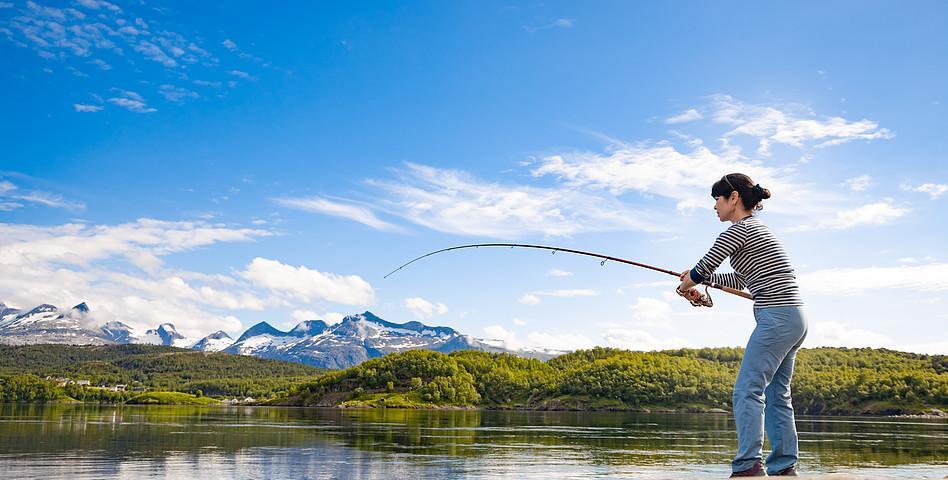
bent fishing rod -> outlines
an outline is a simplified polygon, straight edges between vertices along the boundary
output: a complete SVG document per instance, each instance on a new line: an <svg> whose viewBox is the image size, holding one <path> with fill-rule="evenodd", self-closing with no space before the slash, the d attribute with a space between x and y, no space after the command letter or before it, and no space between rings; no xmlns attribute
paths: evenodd
<svg viewBox="0 0 948 480"><path fill-rule="evenodd" d="M626 259L597 253L573 249L552 246L514 243L481 243L479 244L470 244L450 247L434 251L420 256L400 266L382 278L387 278L407 266L421 259L441 253L456 250L472 248L490 247L528 248L552 251L552 253L562 252L593 257L601 259L600 265L604 266L607 261L611 261L636 266L671 275L680 278L681 273ZM693 300L685 296L693 306L714 306L707 288L715 288L736 296L753 300L752 296L748 293L713 282L706 281L701 284L705 286L706 293L698 299ZM678 295L684 296L677 288Z"/></svg>

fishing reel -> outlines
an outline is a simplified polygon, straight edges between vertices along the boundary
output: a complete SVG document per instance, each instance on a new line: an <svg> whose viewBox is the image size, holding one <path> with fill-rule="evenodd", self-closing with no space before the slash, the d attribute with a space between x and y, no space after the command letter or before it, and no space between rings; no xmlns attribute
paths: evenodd
<svg viewBox="0 0 948 480"><path fill-rule="evenodd" d="M713 302L711 298L709 290L708 291L709 286L705 285L705 293L700 295L697 299L693 299L687 295L687 293L680 290L680 288L676 286L675 290L678 295L686 299L692 306L697 307L713 307Z"/></svg>

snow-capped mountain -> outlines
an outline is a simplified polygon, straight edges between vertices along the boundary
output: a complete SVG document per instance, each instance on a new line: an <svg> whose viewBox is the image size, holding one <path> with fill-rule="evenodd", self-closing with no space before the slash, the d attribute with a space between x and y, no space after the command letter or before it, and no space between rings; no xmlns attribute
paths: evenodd
<svg viewBox="0 0 948 480"><path fill-rule="evenodd" d="M16 309L12 309L2 304L0 322L0 343L9 344L55 343L94 344L104 344L113 343L103 337L100 332L87 328L86 324L88 320L84 317L88 312L87 306L82 303L65 312L52 305L42 304L24 313Z"/></svg>
<svg viewBox="0 0 948 480"><path fill-rule="evenodd" d="M187 337L177 332L173 324L169 323L164 323L156 329L146 331L145 338L149 340L157 337L160 341L154 342L143 341L134 343L156 343L162 345L183 348L189 348L195 344L195 340Z"/></svg>
<svg viewBox="0 0 948 480"><path fill-rule="evenodd" d="M145 343L188 348L209 352L222 352L296 362L326 368L346 368L385 354L413 349L429 349L446 353L463 349L510 353L544 359L563 353L538 349L513 351L505 348L501 341L476 339L445 326L429 326L416 321L400 324L387 321L369 312L345 317L340 323L329 325L321 320L302 321L289 331L282 331L265 322L258 323L245 331L236 341L222 330L196 341L177 332L173 324L167 323L143 333L121 322L115 321L96 327L89 308L84 302L65 312L47 303L25 313L0 303L0 343L11 344L42 343L105 344Z"/></svg>
<svg viewBox="0 0 948 480"><path fill-rule="evenodd" d="M339 324L327 325L321 321L304 321L288 332L283 332L264 322L260 322L249 329L232 345L223 351L230 353L297 362L325 368L345 368L385 354L413 349L429 349L447 353L455 350L466 349L500 352L510 351L464 335L449 327L431 327L415 321L399 324L386 321L369 312L347 316Z"/></svg>
<svg viewBox="0 0 948 480"><path fill-rule="evenodd" d="M222 331L218 331L206 336L190 347L193 349L208 352L217 352L223 350L234 343L234 339L226 333Z"/></svg>

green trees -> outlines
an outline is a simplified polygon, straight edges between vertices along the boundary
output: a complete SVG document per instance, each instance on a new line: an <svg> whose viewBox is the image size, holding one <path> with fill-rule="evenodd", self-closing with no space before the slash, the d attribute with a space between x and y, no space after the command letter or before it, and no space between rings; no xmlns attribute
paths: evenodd
<svg viewBox="0 0 948 480"><path fill-rule="evenodd" d="M471 351L458 351L447 355L430 351L418 350L388 355L346 370L332 372L299 387L298 391L304 394L284 401L291 404L336 404L354 393L393 392L416 393L419 401L434 405L468 405L533 408L730 408L732 389L744 350L736 348L683 349L660 352L638 352L598 347L564 355L545 362L508 355ZM948 403L948 377L943 358L885 350L821 348L800 351L797 360L793 391L795 405L799 413L891 413L923 411L927 408L945 408Z"/></svg>
<svg viewBox="0 0 948 480"><path fill-rule="evenodd" d="M43 388L51 388L57 393L77 400L112 403L126 401L130 396L123 393L71 385L58 388L54 382L44 382L34 385L23 378L43 379L48 376L90 380L92 386L121 384L138 386L150 390L166 390L213 396L267 398L284 393L300 383L317 377L323 370L299 364L219 353L208 353L162 346L143 345L82 346L47 344L16 346L0 346L0 377L16 377L10 387L0 386L10 398L24 398L10 401L38 401L28 399L32 395L18 385L29 383L35 393ZM31 398L36 398L40 394L33 393Z"/></svg>

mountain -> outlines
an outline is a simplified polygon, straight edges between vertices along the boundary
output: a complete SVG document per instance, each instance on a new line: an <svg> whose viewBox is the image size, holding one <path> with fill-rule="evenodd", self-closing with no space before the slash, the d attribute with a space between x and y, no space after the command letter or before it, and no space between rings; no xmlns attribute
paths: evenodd
<svg viewBox="0 0 948 480"><path fill-rule="evenodd" d="M400 324L387 321L367 311L361 314L346 316L339 324L327 325L322 321L303 321L287 333L279 330L264 322L258 323L249 329L232 345L223 351L230 353L296 362L324 368L346 368L389 353L415 349L428 349L448 353L455 350L470 349L493 352L517 353L460 333L449 327L433 327L414 321ZM544 358L551 358L539 351L530 356Z"/></svg>
<svg viewBox="0 0 948 480"><path fill-rule="evenodd" d="M156 329L146 331L146 337L151 336L156 336L161 340L158 344L166 346L172 346L182 348L188 348L195 344L195 341L177 332L173 324L169 323L164 323ZM152 342L139 342L142 343L154 343Z"/></svg>
<svg viewBox="0 0 948 480"><path fill-rule="evenodd" d="M259 322L245 331L235 340L222 330L196 341L179 333L171 323L165 323L143 333L122 322L112 321L96 327L90 307L83 302L65 312L52 305L43 304L25 313L0 303L0 344L66 343L73 344L153 344L213 352L221 351L227 353L294 362L324 368L348 368L364 361L391 353L415 349L427 349L447 353L457 350L470 349L491 352L505 352L533 358L547 359L564 352L535 349L514 351L504 348L502 341L477 339L446 326L429 326L415 320L400 324L385 320L370 312L346 316L340 323L329 325L321 320L304 320L288 331L282 331L265 322Z"/></svg>
<svg viewBox="0 0 948 480"><path fill-rule="evenodd" d="M105 323L100 329L104 338L118 344L139 343L132 327L118 321L113 321Z"/></svg>
<svg viewBox="0 0 948 480"><path fill-rule="evenodd" d="M75 309L68 311L62 311L53 305L42 304L24 313L3 305L3 315L0 324L0 343L7 344L58 343L85 344L107 344L111 342L102 336L101 332L86 328L83 323L85 312Z"/></svg>
<svg viewBox="0 0 948 480"><path fill-rule="evenodd" d="M223 350L234 343L234 339L226 333L222 331L218 331L206 336L190 347L195 350L210 352L217 352Z"/></svg>

